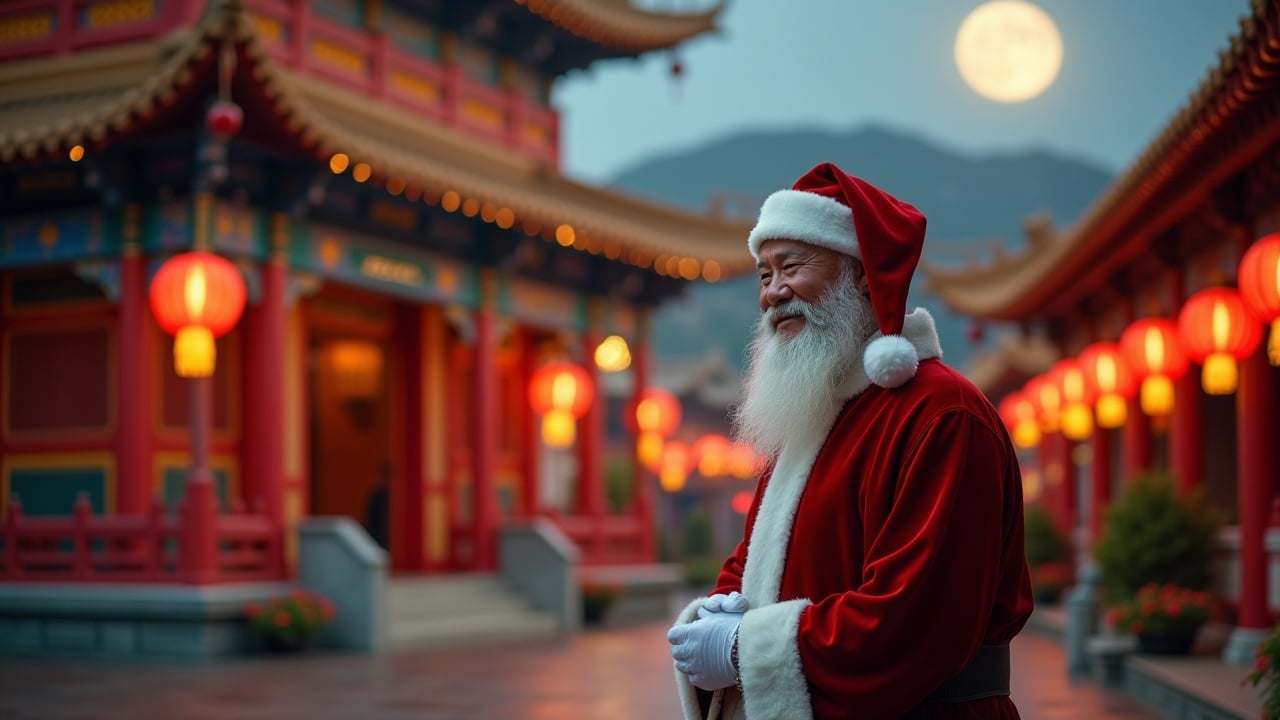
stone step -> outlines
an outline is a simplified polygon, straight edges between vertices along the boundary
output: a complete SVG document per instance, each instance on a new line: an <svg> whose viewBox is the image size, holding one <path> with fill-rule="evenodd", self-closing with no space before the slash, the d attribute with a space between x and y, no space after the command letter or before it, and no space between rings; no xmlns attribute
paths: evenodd
<svg viewBox="0 0 1280 720"><path fill-rule="evenodd" d="M560 632L557 620L551 615L530 612L487 615L478 614L464 617L447 617L398 623L388 630L387 648L390 652L419 649L431 649L517 640L555 637Z"/></svg>
<svg viewBox="0 0 1280 720"><path fill-rule="evenodd" d="M532 610L525 600L494 575L448 575L391 579L387 589L387 650L434 648L554 636L561 630L555 616Z"/></svg>

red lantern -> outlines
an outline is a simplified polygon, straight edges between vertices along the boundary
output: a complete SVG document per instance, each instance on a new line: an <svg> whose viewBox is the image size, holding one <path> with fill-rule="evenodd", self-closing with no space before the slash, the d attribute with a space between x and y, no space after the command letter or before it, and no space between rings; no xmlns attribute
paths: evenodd
<svg viewBox="0 0 1280 720"><path fill-rule="evenodd" d="M737 514L745 515L749 510L754 498L753 493L749 491L743 490L735 494L731 501L731 507Z"/></svg>
<svg viewBox="0 0 1280 720"><path fill-rule="evenodd" d="M1268 355L1271 365L1280 367L1280 233L1273 233L1255 242L1244 255L1239 266L1238 278L1240 294L1248 311L1261 322L1271 324L1268 346Z"/></svg>
<svg viewBox="0 0 1280 720"><path fill-rule="evenodd" d="M1020 448L1031 448L1038 445L1041 437L1041 432L1036 420L1036 414L1035 407L1024 391L1018 391L1010 394L1001 400L998 407L999 414L1011 435L1015 445Z"/></svg>
<svg viewBox="0 0 1280 720"><path fill-rule="evenodd" d="M1197 293L1187 300L1179 315L1178 325L1179 333L1188 354L1193 360L1203 363L1202 386L1206 393L1217 395L1231 394L1235 389L1238 381L1237 361L1244 359L1256 349L1261 339L1260 326L1247 311L1239 293L1231 288L1210 288Z"/></svg>
<svg viewBox="0 0 1280 720"><path fill-rule="evenodd" d="M1063 359L1054 364L1049 373L1049 380L1057 385L1061 394L1061 427L1064 435L1070 439L1078 441L1087 438L1093 431L1092 413L1090 409L1092 402L1092 393L1079 362L1074 359Z"/></svg>
<svg viewBox="0 0 1280 720"><path fill-rule="evenodd" d="M1031 379L1024 387L1023 391L1032 404L1035 411L1035 416L1043 433L1050 433L1056 432L1060 429L1061 395L1058 385L1049 378L1047 374L1042 374Z"/></svg>
<svg viewBox="0 0 1280 720"><path fill-rule="evenodd" d="M1127 416L1127 400L1132 397L1136 388L1133 374L1118 345L1114 343L1094 343L1082 352L1079 362L1096 399L1095 409L1098 425L1104 428L1118 428L1125 423Z"/></svg>
<svg viewBox="0 0 1280 720"><path fill-rule="evenodd" d="M216 138L225 139L235 134L243 125L243 111L235 102L220 100L210 106L206 115L206 124L211 134Z"/></svg>
<svg viewBox="0 0 1280 720"><path fill-rule="evenodd" d="M179 375L186 377L206 377L213 374L216 361L214 339L228 333L239 320L245 306L246 294L244 282L239 272L228 260L208 252L196 251L175 256L162 264L151 283L149 298L153 314L164 331L175 336L175 367Z"/></svg>
<svg viewBox="0 0 1280 720"><path fill-rule="evenodd" d="M641 463L652 470L657 470L660 463L664 439L670 436L681 423L681 407L676 397L667 390L656 387L645 388L641 394L628 417L629 423L634 422L634 428L638 432L637 445L637 454Z"/></svg>
<svg viewBox="0 0 1280 720"><path fill-rule="evenodd" d="M1187 370L1189 364L1174 322L1166 318L1146 318L1132 323L1121 335L1120 346L1123 354L1136 379L1141 381L1140 392L1140 401L1143 412L1151 416L1168 416L1173 410L1173 381L1181 377Z"/></svg>
<svg viewBox="0 0 1280 720"><path fill-rule="evenodd" d="M728 473L728 453L730 446L730 441L725 436L718 434L708 434L701 437L694 443L693 452L699 473L704 477L711 478L718 477Z"/></svg>
<svg viewBox="0 0 1280 720"><path fill-rule="evenodd" d="M590 376L583 368L573 363L561 361L549 363L538 369L530 380L529 397L532 408L543 417L542 434L543 440L549 447L567 447L573 443L575 435L576 420L585 414L594 401L594 389Z"/></svg>

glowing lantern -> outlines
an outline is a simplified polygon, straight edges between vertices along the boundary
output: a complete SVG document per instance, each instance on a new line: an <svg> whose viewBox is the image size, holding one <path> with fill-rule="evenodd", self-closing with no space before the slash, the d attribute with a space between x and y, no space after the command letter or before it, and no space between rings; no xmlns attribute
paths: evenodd
<svg viewBox="0 0 1280 720"><path fill-rule="evenodd" d="M1035 414L1042 432L1047 433L1057 432L1060 428L1061 396L1059 386L1045 374L1034 377L1026 385L1023 391L1031 402L1035 410Z"/></svg>
<svg viewBox="0 0 1280 720"><path fill-rule="evenodd" d="M1239 266L1238 279L1240 294L1247 309L1261 322L1271 324L1267 348L1270 365L1280 366L1280 233L1273 233L1255 242L1245 254Z"/></svg>
<svg viewBox="0 0 1280 720"><path fill-rule="evenodd" d="M753 494L749 491L743 490L735 494L731 501L731 507L736 513L744 515L749 511L753 498Z"/></svg>
<svg viewBox="0 0 1280 720"><path fill-rule="evenodd" d="M1049 373L1050 380L1056 383L1061 393L1061 427L1064 435L1069 439L1079 441L1087 438L1093 432L1093 421L1091 407L1092 396L1084 372L1076 359L1065 359L1054 364Z"/></svg>
<svg viewBox="0 0 1280 720"><path fill-rule="evenodd" d="M644 390L635 405L634 418L636 428L638 432L637 447L638 458L643 465L652 470L659 470L663 449L664 439L672 434L679 425L681 418L681 408L679 402L673 394L661 388L651 387Z"/></svg>
<svg viewBox="0 0 1280 720"><path fill-rule="evenodd" d="M729 474L736 478L744 480L753 478L759 470L759 458L751 446L741 443L733 443L727 452L726 461Z"/></svg>
<svg viewBox="0 0 1280 720"><path fill-rule="evenodd" d="M619 335L612 335L605 338L597 347L594 353L594 359L598 368L606 372L617 372L628 368L631 363L631 354L626 340Z"/></svg>
<svg viewBox="0 0 1280 720"><path fill-rule="evenodd" d="M668 492L677 492L683 488L690 468L692 464L692 451L686 443L678 441L673 441L665 444L662 449L658 472L661 487Z"/></svg>
<svg viewBox="0 0 1280 720"><path fill-rule="evenodd" d="M1129 366L1141 383L1139 394L1141 407L1144 413L1150 416L1166 416L1172 412L1174 396L1173 381L1182 376L1188 369L1188 361L1179 338L1176 325L1167 318L1148 318L1134 322L1121 334L1120 347Z"/></svg>
<svg viewBox="0 0 1280 720"><path fill-rule="evenodd" d="M711 478L725 475L728 471L728 453L730 446L729 440L721 434L709 434L701 437L694 443L693 454L696 459L698 471L703 477Z"/></svg>
<svg viewBox="0 0 1280 720"><path fill-rule="evenodd" d="M1079 363L1096 397L1095 411L1098 425L1104 428L1120 428L1127 420L1127 400L1133 396L1135 388L1133 373L1116 343L1095 343L1084 350L1079 359Z"/></svg>
<svg viewBox="0 0 1280 720"><path fill-rule="evenodd" d="M535 411L543 416L542 429L542 440L548 446L561 448L570 446L575 439L576 420L584 415L594 401L594 390L590 377L583 368L573 363L561 361L547 364L536 371L531 379L529 390L530 403Z"/></svg>
<svg viewBox="0 0 1280 720"><path fill-rule="evenodd" d="M1202 386L1207 394L1222 395L1233 393L1238 383L1237 361L1244 359L1256 349L1261 339L1261 327L1247 311L1239 293L1230 288L1211 288L1199 292L1189 298L1179 314L1178 325L1179 333L1187 353L1194 360L1203 363Z"/></svg>
<svg viewBox="0 0 1280 720"><path fill-rule="evenodd" d="M1036 447L1039 443L1041 438L1041 432L1036 420L1036 413L1034 405L1022 390L1011 394L1002 399L998 409L1001 417L1012 436L1013 441L1017 447L1025 449Z"/></svg>
<svg viewBox="0 0 1280 720"><path fill-rule="evenodd" d="M174 351L175 368L179 376L191 378L212 376L216 366L216 349L214 340L230 331L238 321L244 309L246 296L244 281L237 269L226 259L210 253L199 251L182 254L169 259L160 267L151 283L149 299L153 313L164 331L175 336Z"/></svg>

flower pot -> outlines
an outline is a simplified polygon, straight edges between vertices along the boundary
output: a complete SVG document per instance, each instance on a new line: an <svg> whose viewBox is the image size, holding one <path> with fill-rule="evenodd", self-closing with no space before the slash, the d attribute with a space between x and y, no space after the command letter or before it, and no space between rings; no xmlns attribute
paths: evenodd
<svg viewBox="0 0 1280 720"><path fill-rule="evenodd" d="M1137 638L1137 648L1139 653L1158 655L1184 655L1189 654L1196 638L1198 628L1164 633L1138 633Z"/></svg>
<svg viewBox="0 0 1280 720"><path fill-rule="evenodd" d="M273 635L268 635L263 637L263 646L269 652L275 654L289 654L301 652L307 648L310 644L310 637L305 637L285 638Z"/></svg>

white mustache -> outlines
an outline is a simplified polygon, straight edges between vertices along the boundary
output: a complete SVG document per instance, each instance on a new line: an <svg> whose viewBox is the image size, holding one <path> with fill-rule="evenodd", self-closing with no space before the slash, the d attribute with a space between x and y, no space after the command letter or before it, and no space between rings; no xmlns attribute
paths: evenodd
<svg viewBox="0 0 1280 720"><path fill-rule="evenodd" d="M794 299L782 304L769 307L764 313L764 317L771 327L788 318L801 316L811 321L813 309L811 305L804 301Z"/></svg>

